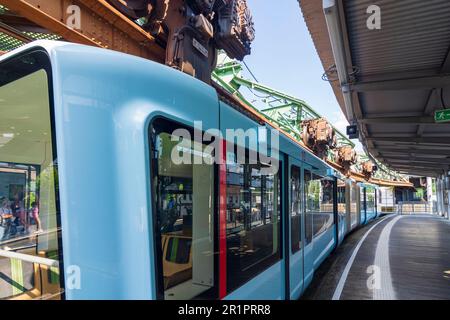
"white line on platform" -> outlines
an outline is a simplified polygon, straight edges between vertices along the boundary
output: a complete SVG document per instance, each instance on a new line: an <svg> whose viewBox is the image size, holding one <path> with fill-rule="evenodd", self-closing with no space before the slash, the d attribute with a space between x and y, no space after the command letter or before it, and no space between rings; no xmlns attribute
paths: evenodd
<svg viewBox="0 0 450 320"><path fill-rule="evenodd" d="M344 287L350 270L352 266L358 252L364 241L373 229L379 224L388 218L393 216L387 216L383 218L369 229L360 240L357 245L353 251L351 256L341 276L333 295L332 300L339 300L341 296Z"/></svg>
<svg viewBox="0 0 450 320"><path fill-rule="evenodd" d="M389 241L391 232L393 227L398 220L402 218L402 216L398 216L392 220L384 227L382 232L378 240L377 245L375 256L375 262L374 264L380 268L381 284L380 288L373 289L373 300L396 300L396 295L392 284L392 280L390 267L389 252Z"/></svg>

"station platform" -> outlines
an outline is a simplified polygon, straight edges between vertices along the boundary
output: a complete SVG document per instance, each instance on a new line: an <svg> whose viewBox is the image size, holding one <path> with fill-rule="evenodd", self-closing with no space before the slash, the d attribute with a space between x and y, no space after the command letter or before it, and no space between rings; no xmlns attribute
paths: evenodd
<svg viewBox="0 0 450 320"><path fill-rule="evenodd" d="M301 299L308 300L430 300L450 299L450 221L431 215L400 215L392 214L380 218L368 225L350 234L344 242L322 265L316 273L312 283Z"/></svg>

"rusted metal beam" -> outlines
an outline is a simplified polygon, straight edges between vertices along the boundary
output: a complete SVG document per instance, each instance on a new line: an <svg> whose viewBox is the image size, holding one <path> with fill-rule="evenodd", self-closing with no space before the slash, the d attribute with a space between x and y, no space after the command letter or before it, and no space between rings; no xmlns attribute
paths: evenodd
<svg viewBox="0 0 450 320"><path fill-rule="evenodd" d="M23 42L27 43L32 41L32 39L27 36L20 31L0 21L0 32L1 32L10 36Z"/></svg>
<svg viewBox="0 0 450 320"><path fill-rule="evenodd" d="M5 12L0 15L0 21L18 30L22 31L26 31L40 33L45 33L50 34L50 32L44 28L21 16L15 14L9 11Z"/></svg>
<svg viewBox="0 0 450 320"><path fill-rule="evenodd" d="M414 188L413 184L408 182L396 181L391 180L375 179L371 179L369 182L382 187L397 187Z"/></svg>
<svg viewBox="0 0 450 320"><path fill-rule="evenodd" d="M362 173L351 171L349 177L356 181L357 182L366 182L374 184L379 186L392 187L390 186L397 187L413 187L413 184L409 182L405 181L400 181L388 180L373 178L366 180L366 178ZM341 172L345 171L343 167L331 161L327 161L328 164L337 170Z"/></svg>
<svg viewBox="0 0 450 320"><path fill-rule="evenodd" d="M160 62L164 62L165 55L165 51L161 46L156 43L155 39L138 25L124 16L104 0L0 0L0 4L4 5L13 12L54 33L59 35L66 40L71 42L106 48L138 56ZM71 28L66 24L69 17L75 13L68 8L73 5L77 6L80 10L80 29L78 30Z"/></svg>
<svg viewBox="0 0 450 320"><path fill-rule="evenodd" d="M97 34L100 33L101 37L104 37L103 41L111 41L113 46L110 46L111 49L136 55L148 58L148 57L140 55L136 52L125 52L128 50L129 42L136 47L136 51L140 47L144 54L149 54L151 60L154 60L163 63L165 62L165 48L158 44L153 36L121 13L105 0L78 0L86 10L87 9L100 17L111 24L111 26L119 31L119 34L115 33L114 29L110 31L109 30L97 30ZM122 41L126 45L125 47L121 46ZM105 31L108 33L105 35Z"/></svg>

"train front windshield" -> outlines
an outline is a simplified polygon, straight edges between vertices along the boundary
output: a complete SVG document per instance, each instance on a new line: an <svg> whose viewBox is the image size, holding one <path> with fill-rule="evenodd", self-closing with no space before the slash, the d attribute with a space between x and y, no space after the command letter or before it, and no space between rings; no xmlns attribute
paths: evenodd
<svg viewBox="0 0 450 320"><path fill-rule="evenodd" d="M59 220L59 212L57 204L57 167L51 117L48 71L40 63L43 54L36 53L2 64L0 79L0 253L0 273L4 276L0 277L0 298L18 298L22 299L43 298L60 298L61 289L59 264L61 260ZM44 263L38 263L36 257L45 258Z"/></svg>

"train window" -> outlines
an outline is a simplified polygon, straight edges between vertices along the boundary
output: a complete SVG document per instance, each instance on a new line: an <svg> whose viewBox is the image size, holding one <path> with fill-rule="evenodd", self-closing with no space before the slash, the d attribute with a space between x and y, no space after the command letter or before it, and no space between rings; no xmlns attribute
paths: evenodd
<svg viewBox="0 0 450 320"><path fill-rule="evenodd" d="M60 299L62 295L61 281L62 273L59 267L62 261L60 223L58 204L57 162L54 135L50 94L48 58L45 54L35 52L2 64L0 80L0 231L0 299L10 298L19 299ZM11 257L10 253L14 253L16 257Z"/></svg>
<svg viewBox="0 0 450 320"><path fill-rule="evenodd" d="M333 187L333 181L324 178L316 174L312 174L311 179L305 186L307 201L307 214L309 214L313 224L312 235L314 237L326 231L331 228L334 222L334 206L333 202L334 198Z"/></svg>
<svg viewBox="0 0 450 320"><path fill-rule="evenodd" d="M366 188L364 187L360 187L360 207L362 212L362 216L363 215L365 208L365 192Z"/></svg>
<svg viewBox="0 0 450 320"><path fill-rule="evenodd" d="M357 220L358 200L358 187L356 183L353 181L350 185L350 203L351 223L351 227L352 227L357 224Z"/></svg>
<svg viewBox="0 0 450 320"><path fill-rule="evenodd" d="M344 215L346 214L346 184L344 180L338 179L337 182L337 194L338 212L339 214Z"/></svg>
<svg viewBox="0 0 450 320"><path fill-rule="evenodd" d="M329 230L334 224L334 181L332 180L322 178L320 181L321 190L320 203L320 212L314 216L314 224L318 217L322 228L317 228L317 232L314 232L314 235L321 233L323 231Z"/></svg>
<svg viewBox="0 0 450 320"><path fill-rule="evenodd" d="M305 199L305 245L309 245L312 241L313 233L313 220L312 216L314 208L314 193L309 192L310 186L312 179L312 173L308 170L304 170L304 183L305 193L304 191Z"/></svg>
<svg viewBox="0 0 450 320"><path fill-rule="evenodd" d="M301 179L300 168L296 166L292 166L291 169L291 239L292 253L299 251L302 247L302 236L301 238L302 223L301 216L302 218L301 195Z"/></svg>
<svg viewBox="0 0 450 320"><path fill-rule="evenodd" d="M195 164L193 157L204 151L203 157L213 156L206 154L205 146L192 141L184 136L178 135L176 131L180 126L165 120L157 119L152 126L152 151L153 191L156 214L158 252L157 256L161 283L160 287L163 291L164 299L173 300L200 298L207 299L216 297L215 282L214 244L215 238L214 220L215 182L215 169L213 164ZM178 156L182 161L174 160L174 153ZM186 128L192 138L190 129Z"/></svg>
<svg viewBox="0 0 450 320"><path fill-rule="evenodd" d="M227 195L228 199L227 208L227 288L229 292L237 288L281 259L280 199L280 180L279 175L263 175L261 164L240 164L234 159L235 155L229 153L227 157Z"/></svg>

